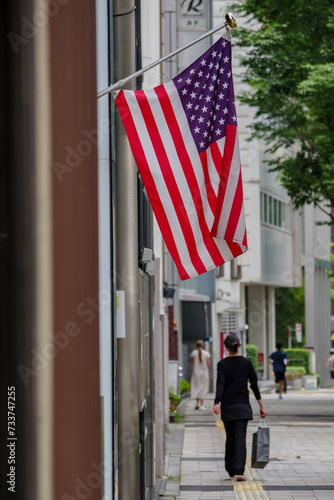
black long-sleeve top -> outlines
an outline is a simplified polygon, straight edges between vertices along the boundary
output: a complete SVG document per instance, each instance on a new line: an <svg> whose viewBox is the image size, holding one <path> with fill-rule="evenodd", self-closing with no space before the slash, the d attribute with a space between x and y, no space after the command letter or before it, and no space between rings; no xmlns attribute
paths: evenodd
<svg viewBox="0 0 334 500"><path fill-rule="evenodd" d="M222 420L240 420L238 419L252 420L253 416L252 409L249 400L248 379L250 381L250 385L257 400L261 399L256 372L251 361L243 356L232 356L223 359L217 363L217 378L215 404L221 403L221 416Z"/></svg>

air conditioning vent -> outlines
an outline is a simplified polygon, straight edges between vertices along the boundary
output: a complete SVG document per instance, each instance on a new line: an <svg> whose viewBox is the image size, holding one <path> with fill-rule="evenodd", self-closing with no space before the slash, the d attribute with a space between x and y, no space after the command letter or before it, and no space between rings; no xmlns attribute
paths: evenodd
<svg viewBox="0 0 334 500"><path fill-rule="evenodd" d="M238 313L234 311L230 311L222 313L222 322L221 324L222 332L231 333L237 333L239 329L238 326Z"/></svg>

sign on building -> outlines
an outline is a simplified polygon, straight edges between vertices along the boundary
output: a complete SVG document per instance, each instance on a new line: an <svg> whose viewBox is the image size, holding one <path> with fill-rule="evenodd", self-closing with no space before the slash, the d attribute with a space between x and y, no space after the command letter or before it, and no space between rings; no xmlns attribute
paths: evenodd
<svg viewBox="0 0 334 500"><path fill-rule="evenodd" d="M302 342L302 325L301 323L297 323L295 324L295 328L296 338L297 342Z"/></svg>
<svg viewBox="0 0 334 500"><path fill-rule="evenodd" d="M192 27L199 28L207 28L208 22L208 4L207 0L183 0L179 2L178 24L180 28L188 28Z"/></svg>

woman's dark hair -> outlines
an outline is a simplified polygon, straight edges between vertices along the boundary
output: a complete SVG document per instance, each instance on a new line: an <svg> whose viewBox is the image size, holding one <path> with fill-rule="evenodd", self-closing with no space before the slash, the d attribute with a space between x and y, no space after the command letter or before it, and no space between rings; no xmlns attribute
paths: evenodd
<svg viewBox="0 0 334 500"><path fill-rule="evenodd" d="M233 353L235 353L239 350L238 349L240 342L239 338L234 334L230 334L225 338L224 343L224 344L229 351Z"/></svg>
<svg viewBox="0 0 334 500"><path fill-rule="evenodd" d="M282 349L283 345L281 342L277 342L276 344L276 348L279 350Z"/></svg>

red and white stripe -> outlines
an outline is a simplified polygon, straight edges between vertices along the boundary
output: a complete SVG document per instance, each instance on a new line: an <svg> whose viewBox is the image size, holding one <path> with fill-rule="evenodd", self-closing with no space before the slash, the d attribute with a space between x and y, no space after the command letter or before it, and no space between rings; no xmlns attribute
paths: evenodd
<svg viewBox="0 0 334 500"><path fill-rule="evenodd" d="M199 154L196 147L175 84L171 81L150 90L128 91L120 90L115 101L119 110L135 159L163 237L167 247L177 267L182 280L201 274L234 258L247 250L245 220L244 216L240 161L236 130L236 126L227 125L226 136L210 146L207 151Z"/></svg>

